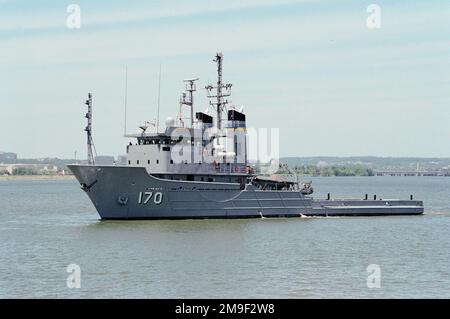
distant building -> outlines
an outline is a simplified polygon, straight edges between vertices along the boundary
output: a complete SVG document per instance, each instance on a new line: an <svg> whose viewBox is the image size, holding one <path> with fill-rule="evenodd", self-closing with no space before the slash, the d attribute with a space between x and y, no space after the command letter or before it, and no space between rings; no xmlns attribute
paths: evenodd
<svg viewBox="0 0 450 319"><path fill-rule="evenodd" d="M58 173L58 167L54 165L44 164L0 164L0 174L17 175L53 175Z"/></svg>
<svg viewBox="0 0 450 319"><path fill-rule="evenodd" d="M317 163L317 167L320 168L325 168L329 167L329 164L325 161L320 161Z"/></svg>
<svg viewBox="0 0 450 319"><path fill-rule="evenodd" d="M11 165L4 164L0 164L0 175L10 175L12 174L12 170Z"/></svg>
<svg viewBox="0 0 450 319"><path fill-rule="evenodd" d="M8 152L0 152L0 163L12 163L16 161L17 159L17 155L16 153Z"/></svg>

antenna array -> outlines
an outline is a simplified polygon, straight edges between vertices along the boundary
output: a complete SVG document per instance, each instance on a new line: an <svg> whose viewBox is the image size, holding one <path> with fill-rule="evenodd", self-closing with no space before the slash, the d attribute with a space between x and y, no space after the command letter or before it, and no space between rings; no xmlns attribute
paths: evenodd
<svg viewBox="0 0 450 319"><path fill-rule="evenodd" d="M218 72L217 84L216 86L208 85L204 88L207 90L207 94L208 98L216 98L216 102L210 101L210 105L216 107L217 113L217 128L221 130L222 122L222 113L224 109L228 103L228 100L223 99L231 95L231 90L232 84L229 83L225 84L222 83L222 74L223 54L220 52L216 54L216 55L213 61L217 63L217 74ZM222 90L225 89L225 92ZM212 91L215 90L215 93Z"/></svg>
<svg viewBox="0 0 450 319"><path fill-rule="evenodd" d="M196 86L195 81L199 80L199 78L196 78L192 79L185 79L184 81L186 84L186 89L185 89L187 93L182 93L181 97L180 98L180 113L179 118L182 123L182 112L181 107L184 105L190 107L190 114L191 128L193 127L194 119L194 99L193 94L196 90Z"/></svg>
<svg viewBox="0 0 450 319"><path fill-rule="evenodd" d="M87 125L85 129L87 133L87 161L89 165L93 165L94 163L94 158L92 150L93 145L92 132L92 94L88 92L88 98L85 103L88 107L88 111L85 116L87 119Z"/></svg>

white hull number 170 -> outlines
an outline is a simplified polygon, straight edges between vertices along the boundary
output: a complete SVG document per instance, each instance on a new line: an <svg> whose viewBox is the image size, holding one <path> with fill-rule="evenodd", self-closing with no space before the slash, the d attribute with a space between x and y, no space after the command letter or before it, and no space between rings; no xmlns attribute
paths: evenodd
<svg viewBox="0 0 450 319"><path fill-rule="evenodd" d="M139 192L138 204L141 204L146 205L152 198L153 196L153 202L157 205L161 204L163 199L163 194L160 192L154 192L156 193L150 192Z"/></svg>

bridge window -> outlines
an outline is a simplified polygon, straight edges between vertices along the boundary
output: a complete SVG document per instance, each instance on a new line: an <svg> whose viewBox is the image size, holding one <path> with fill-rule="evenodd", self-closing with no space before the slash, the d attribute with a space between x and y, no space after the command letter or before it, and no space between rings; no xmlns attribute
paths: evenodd
<svg viewBox="0 0 450 319"><path fill-rule="evenodd" d="M150 160L148 160L148 164L150 164Z"/></svg>
<svg viewBox="0 0 450 319"><path fill-rule="evenodd" d="M159 164L159 160L156 160L156 164Z"/></svg>
<svg viewBox="0 0 450 319"><path fill-rule="evenodd" d="M170 164L173 164L173 160L170 160Z"/></svg>
<svg viewBox="0 0 450 319"><path fill-rule="evenodd" d="M137 160L137 164L139 165L139 160Z"/></svg>
<svg viewBox="0 0 450 319"><path fill-rule="evenodd" d="M131 164L131 160L128 160L128 164L130 165Z"/></svg>

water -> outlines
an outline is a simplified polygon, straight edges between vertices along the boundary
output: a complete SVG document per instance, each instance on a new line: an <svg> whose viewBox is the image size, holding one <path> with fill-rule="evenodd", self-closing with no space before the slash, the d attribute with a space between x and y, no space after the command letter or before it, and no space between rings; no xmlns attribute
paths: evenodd
<svg viewBox="0 0 450 319"><path fill-rule="evenodd" d="M366 192L386 199L391 193L395 197L408 198L410 193L425 201L427 215L403 217L368 217L212 220L157 221L100 221L87 197L73 180L55 181L0 181L0 298L7 298L179 298L239 298L250 297L273 298L387 298L450 297L450 202L449 198L450 178L430 177L336 177L330 178L313 178L316 196L323 197L329 192L336 197L363 197ZM66 283L66 266L74 262L81 267L81 289L68 289ZM368 264L378 264L381 270L381 288L367 288Z"/></svg>

